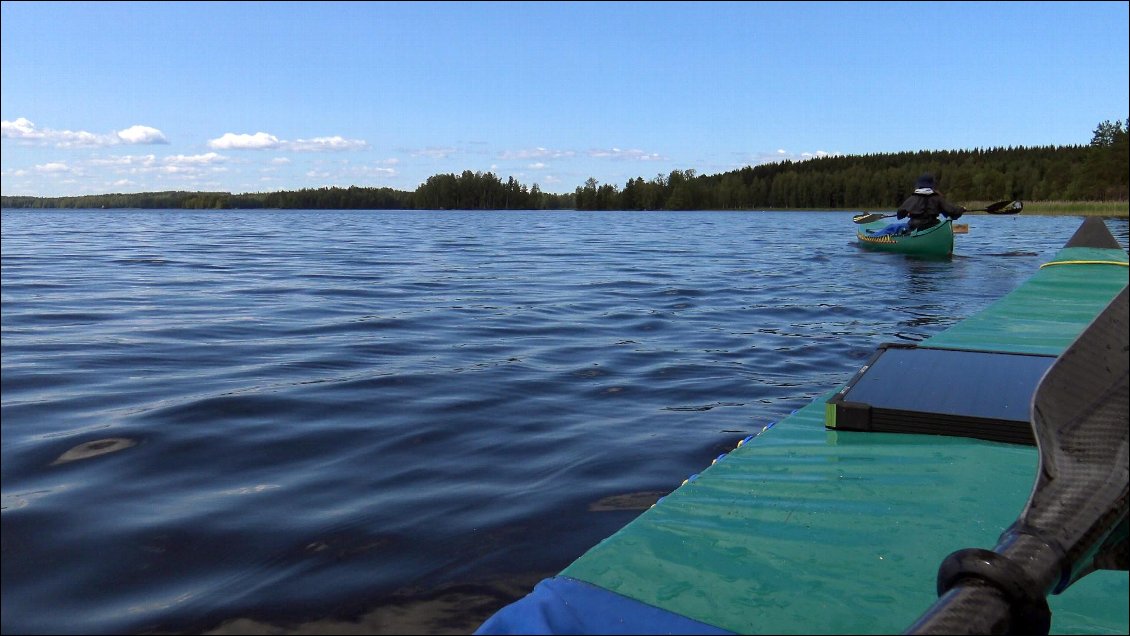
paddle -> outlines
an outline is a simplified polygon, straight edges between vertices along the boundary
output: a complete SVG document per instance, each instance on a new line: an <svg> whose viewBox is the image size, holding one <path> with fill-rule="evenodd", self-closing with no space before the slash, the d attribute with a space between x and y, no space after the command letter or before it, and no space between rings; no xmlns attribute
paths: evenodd
<svg viewBox="0 0 1130 636"><path fill-rule="evenodd" d="M904 633L931 634L1049 633L1051 618L1046 596L1061 593L1079 579L1097 569L1126 570L1128 566L1128 497L1130 478L1128 459L1130 370L1128 324L1129 287L1125 287L1051 366L1037 386L1032 402L1031 419L1040 455L1037 481L1027 503L1017 520L1001 534L994 550L966 549L951 553L940 566L937 581L939 600Z"/></svg>
<svg viewBox="0 0 1130 636"><path fill-rule="evenodd" d="M1016 214L1022 211L1024 204L1020 201L1000 201L981 209L968 211L983 211L989 214L1007 215Z"/></svg>
<svg viewBox="0 0 1130 636"><path fill-rule="evenodd" d="M1021 201L1009 200L995 202L984 208L969 210L966 212L986 212L990 214L1003 215L1019 214L1023 208L1023 204ZM894 217L898 214L865 213L853 217L853 222L857 224L861 224L873 222L881 219Z"/></svg>

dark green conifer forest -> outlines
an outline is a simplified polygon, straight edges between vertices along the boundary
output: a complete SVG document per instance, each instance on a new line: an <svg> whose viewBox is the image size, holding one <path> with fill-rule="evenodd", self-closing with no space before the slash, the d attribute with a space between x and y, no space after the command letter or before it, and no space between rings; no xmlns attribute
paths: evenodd
<svg viewBox="0 0 1130 636"><path fill-rule="evenodd" d="M600 183L591 178L568 194L543 193L537 184L528 187L511 177L505 182L489 171L433 175L413 191L351 186L260 193L190 192L180 191L57 197L3 196L1 205L6 208L318 209L398 209L517 210L552 209L603 210L692 210L857 209L894 207L910 193L917 175L931 171L948 199L955 201L991 201L1007 199L1030 201L1124 202L1128 200L1128 123L1104 121L1097 126L1088 145L907 152L856 156L836 156L751 166L715 175L697 175L695 170L677 170L648 179L637 177L620 186Z"/></svg>

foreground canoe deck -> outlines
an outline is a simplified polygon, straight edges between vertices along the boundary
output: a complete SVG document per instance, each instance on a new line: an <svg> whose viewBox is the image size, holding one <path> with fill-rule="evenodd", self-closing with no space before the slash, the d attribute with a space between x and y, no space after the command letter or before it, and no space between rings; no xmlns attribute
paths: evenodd
<svg viewBox="0 0 1130 636"><path fill-rule="evenodd" d="M553 577L542 581L528 596L500 610L475 633L621 633L870 634L902 632L935 602L938 565L953 551L974 547L992 549L1002 531L1016 519L1031 494L1040 457L1035 446L954 436L846 431L829 428L827 403L839 386L778 423L769 424ZM1087 219L1063 249L1021 286L981 312L921 343L931 347L1058 356L1127 285L1127 255L1099 219ZM1123 571L1097 571L1050 599L1053 633L1129 633L1128 574Z"/></svg>

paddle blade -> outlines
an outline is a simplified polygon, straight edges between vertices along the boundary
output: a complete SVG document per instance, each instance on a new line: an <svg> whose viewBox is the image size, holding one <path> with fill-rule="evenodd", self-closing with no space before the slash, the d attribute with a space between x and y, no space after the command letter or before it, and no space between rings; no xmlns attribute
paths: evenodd
<svg viewBox="0 0 1130 636"><path fill-rule="evenodd" d="M985 211L990 214L1008 215L1021 213L1024 204L1020 201L1001 201L990 205L985 208Z"/></svg>
<svg viewBox="0 0 1130 636"><path fill-rule="evenodd" d="M867 213L854 216L852 221L857 224L864 224L895 216L896 215L873 213Z"/></svg>
<svg viewBox="0 0 1130 636"><path fill-rule="evenodd" d="M1128 320L1130 297L1127 286L1048 370L1038 387L1032 402L1032 419L1040 454L1039 478L1027 505L1017 522L1017 528L1036 529L1041 535L1057 544L1066 559L1054 583L1053 593L1059 593L1096 567L1107 567L1107 557L1118 552L1129 511L1130 469L1130 334Z"/></svg>

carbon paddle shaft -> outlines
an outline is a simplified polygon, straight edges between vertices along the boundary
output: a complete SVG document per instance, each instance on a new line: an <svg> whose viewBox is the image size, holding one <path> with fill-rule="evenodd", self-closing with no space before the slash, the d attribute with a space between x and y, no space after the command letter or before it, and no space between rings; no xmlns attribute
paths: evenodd
<svg viewBox="0 0 1130 636"><path fill-rule="evenodd" d="M974 583L950 591L941 597L935 607L945 607L944 611L935 609L924 615L906 634L1003 634L1018 633L1013 627L1011 603L997 588Z"/></svg>
<svg viewBox="0 0 1130 636"><path fill-rule="evenodd" d="M1019 635L1048 634L1050 630L1051 613L1046 600L1047 595L1063 575L1064 555L1055 545L1018 529L1018 524L1014 524L1002 536L996 550L970 549L955 552L945 560L939 570L937 585L939 601L904 633L911 634L1015 634Z"/></svg>

